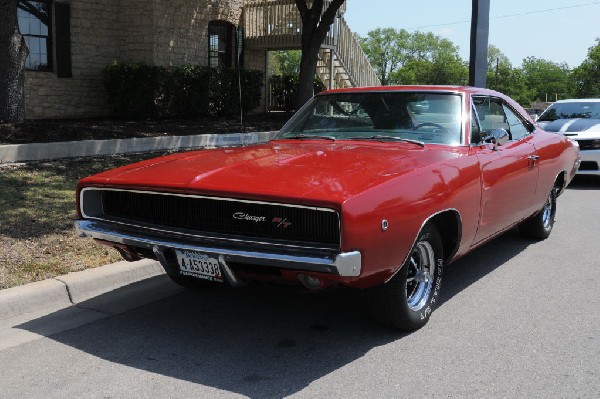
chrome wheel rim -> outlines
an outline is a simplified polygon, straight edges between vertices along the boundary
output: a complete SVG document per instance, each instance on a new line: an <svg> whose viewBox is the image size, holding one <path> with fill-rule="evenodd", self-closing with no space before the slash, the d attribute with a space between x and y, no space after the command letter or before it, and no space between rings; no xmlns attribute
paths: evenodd
<svg viewBox="0 0 600 399"><path fill-rule="evenodd" d="M544 228L544 229L548 230L550 228L553 214L553 210L552 195L549 195L546 201L542 210L542 220Z"/></svg>
<svg viewBox="0 0 600 399"><path fill-rule="evenodd" d="M406 293L407 303L410 309L414 311L418 311L425 306L432 290L435 266L435 256L433 248L429 242L421 241L416 245L411 254L408 261L407 277L406 282Z"/></svg>

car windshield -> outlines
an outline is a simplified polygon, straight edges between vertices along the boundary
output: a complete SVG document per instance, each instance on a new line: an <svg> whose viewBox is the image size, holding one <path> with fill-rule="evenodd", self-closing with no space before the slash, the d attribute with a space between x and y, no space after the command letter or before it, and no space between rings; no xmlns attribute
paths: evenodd
<svg viewBox="0 0 600 399"><path fill-rule="evenodd" d="M600 102L567 102L565 103L556 103L552 105L539 117L538 121L552 121L560 119L573 119L577 118L600 119Z"/></svg>
<svg viewBox="0 0 600 399"><path fill-rule="evenodd" d="M278 134L277 139L307 139L311 138L333 140L404 140L422 144L444 144L457 145L461 144L462 118L461 95L451 93L437 93L381 91L377 92L333 93L316 96L291 119Z"/></svg>

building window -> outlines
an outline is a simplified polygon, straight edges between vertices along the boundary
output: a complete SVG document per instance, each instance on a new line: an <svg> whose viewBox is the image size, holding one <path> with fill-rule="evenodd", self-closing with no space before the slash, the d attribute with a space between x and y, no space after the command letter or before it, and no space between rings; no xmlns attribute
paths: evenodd
<svg viewBox="0 0 600 399"><path fill-rule="evenodd" d="M234 66L234 45L233 41L235 38L235 25L222 21L210 21L208 29L208 42L209 56L208 65L211 67L215 67L228 68Z"/></svg>
<svg viewBox="0 0 600 399"><path fill-rule="evenodd" d="M20 32L23 36L29 50L29 53L25 63L25 68L29 70L48 71L52 71L52 40L51 23L52 19L51 12L51 0L46 0L26 1L20 0L18 4L18 20Z"/></svg>

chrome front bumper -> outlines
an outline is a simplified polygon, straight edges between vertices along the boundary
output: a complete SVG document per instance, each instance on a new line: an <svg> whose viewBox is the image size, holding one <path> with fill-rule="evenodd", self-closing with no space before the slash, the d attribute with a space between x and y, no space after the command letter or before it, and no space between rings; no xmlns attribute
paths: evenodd
<svg viewBox="0 0 600 399"><path fill-rule="evenodd" d="M156 254L157 258L161 263L166 262L163 254L165 250L178 249L197 251L215 257L224 266L225 272L229 271L228 263L234 263L257 264L288 269L317 272L349 277L360 276L362 263L361 255L359 251L340 253L330 257L304 256L293 254L272 253L267 251L250 251L239 249L228 249L186 241L173 240L163 237L127 232L118 231L115 225L100 221L86 220L79 220L74 222L77 233L80 237L88 237L123 245L151 250Z"/></svg>

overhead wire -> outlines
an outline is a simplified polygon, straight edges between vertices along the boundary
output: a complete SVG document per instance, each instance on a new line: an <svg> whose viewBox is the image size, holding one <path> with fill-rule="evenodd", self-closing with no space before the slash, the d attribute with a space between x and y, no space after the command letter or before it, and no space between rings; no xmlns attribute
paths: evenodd
<svg viewBox="0 0 600 399"><path fill-rule="evenodd" d="M547 12L567 9L578 8L587 6L600 4L600 1L595 1L593 2L583 3L574 5L566 6L551 8L540 10L534 10L511 14L502 15L496 16L491 16L489 20L496 19L500 19L521 16L526 15L537 14ZM471 22L470 18L469 20L465 20L446 23L425 25L412 28L405 28L408 30L416 30L424 28L438 27L443 26L448 26Z"/></svg>

